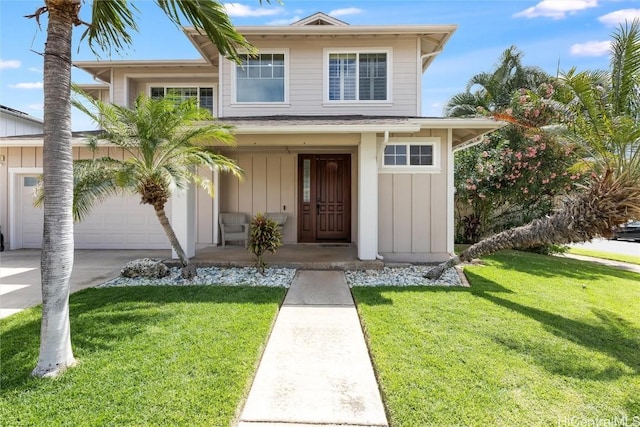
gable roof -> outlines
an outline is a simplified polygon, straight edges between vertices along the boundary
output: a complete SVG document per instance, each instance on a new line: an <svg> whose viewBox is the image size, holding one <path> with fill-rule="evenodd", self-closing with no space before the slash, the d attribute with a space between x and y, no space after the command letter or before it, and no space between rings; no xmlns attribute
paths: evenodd
<svg viewBox="0 0 640 427"><path fill-rule="evenodd" d="M294 26L317 25L329 25L340 26L349 25L349 24L336 18L330 16L322 12L318 12L314 14L295 22L289 25Z"/></svg>

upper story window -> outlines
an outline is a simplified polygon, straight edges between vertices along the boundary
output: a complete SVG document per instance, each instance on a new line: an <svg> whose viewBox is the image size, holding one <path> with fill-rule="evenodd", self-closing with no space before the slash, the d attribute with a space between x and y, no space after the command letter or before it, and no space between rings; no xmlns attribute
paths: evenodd
<svg viewBox="0 0 640 427"><path fill-rule="evenodd" d="M439 154L440 139L435 137L416 137L414 138L392 138L383 147L381 155L380 168L381 172L436 172L440 171Z"/></svg>
<svg viewBox="0 0 640 427"><path fill-rule="evenodd" d="M196 98L200 107L206 109L214 115L214 92L213 87L162 87L154 86L150 88L150 96L153 98L161 98L170 96L179 101L183 101L190 98Z"/></svg>
<svg viewBox="0 0 640 427"><path fill-rule="evenodd" d="M364 51L360 52L352 51L345 51L341 52L328 52L328 82L327 95L328 101L389 101L389 65L390 53L385 51Z"/></svg>
<svg viewBox="0 0 640 427"><path fill-rule="evenodd" d="M254 56L247 54L240 55L241 59L241 64L235 67L236 102L241 103L281 103L285 102L286 96L286 55L282 52L275 53L261 53Z"/></svg>

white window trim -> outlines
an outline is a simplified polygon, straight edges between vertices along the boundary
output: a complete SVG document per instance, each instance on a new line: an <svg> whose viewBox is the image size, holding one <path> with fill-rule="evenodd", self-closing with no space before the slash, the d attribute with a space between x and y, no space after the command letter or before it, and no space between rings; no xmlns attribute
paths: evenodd
<svg viewBox="0 0 640 427"><path fill-rule="evenodd" d="M323 92L324 106L329 106L368 105L389 105L393 103L392 85L393 75L393 60L391 48L323 48ZM332 54L342 54L349 53L359 54L364 53L385 53L387 56L387 100L329 100L329 56ZM356 81L356 93L359 93L359 75Z"/></svg>
<svg viewBox="0 0 640 427"><path fill-rule="evenodd" d="M383 139L379 139L378 158L378 165L379 173L438 173L442 171L441 162L441 137L409 137L401 138L389 138L389 141L385 143ZM433 148L433 165L384 165L384 148L389 145L431 145ZM407 153L410 151L407 148ZM408 159L409 154L406 155Z"/></svg>
<svg viewBox="0 0 640 427"><path fill-rule="evenodd" d="M269 106L278 107L285 107L289 106L289 77L290 73L289 56L290 49L286 48L280 49L260 49L258 54L284 54L284 101L280 102L241 102L237 101L237 75L236 70L238 66L235 62L229 61L230 66L231 84L231 101L230 106L233 107ZM246 51L240 51L239 54L246 54Z"/></svg>
<svg viewBox="0 0 640 427"><path fill-rule="evenodd" d="M213 100L214 102L212 115L217 118L218 110L218 85L213 83L172 83L160 82L158 83L147 83L145 87L145 93L147 97L151 98L151 88L162 87L165 89L165 95L167 88L198 88L198 105L200 105L199 92L200 88L213 88Z"/></svg>

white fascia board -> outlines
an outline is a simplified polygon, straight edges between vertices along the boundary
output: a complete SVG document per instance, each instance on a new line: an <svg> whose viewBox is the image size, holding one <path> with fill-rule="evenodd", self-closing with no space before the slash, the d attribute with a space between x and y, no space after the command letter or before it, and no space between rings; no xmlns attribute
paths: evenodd
<svg viewBox="0 0 640 427"><path fill-rule="evenodd" d="M4 139L0 139L0 147L5 147L9 148L14 147L39 147L43 146L43 137L33 138L9 139L9 138ZM73 147L83 147L87 145L87 138L72 138L71 143ZM102 140L97 143L98 146L112 146L114 145Z"/></svg>
<svg viewBox="0 0 640 427"><path fill-rule="evenodd" d="M241 26L236 28L240 33L246 36L251 35L330 35L350 34L357 35L365 34L378 35L383 34L400 35L404 34L408 35L427 34L444 34L454 32L459 26L448 23L443 25L413 25L379 26L368 25L358 26L292 26ZM191 26L184 29L187 34L198 34Z"/></svg>
<svg viewBox="0 0 640 427"><path fill-rule="evenodd" d="M289 133L293 134L310 133L353 133L382 132L386 131L393 132L417 132L421 130L421 126L413 124L395 125L315 125L311 126L299 125L273 126L262 126L258 125L246 126L241 125L237 126L231 124L234 128L234 134L285 134ZM223 118L220 122L225 123Z"/></svg>
<svg viewBox="0 0 640 427"><path fill-rule="evenodd" d="M506 125L506 122L497 121L493 119L477 118L468 119L460 118L417 118L419 119L412 119L421 124L423 128L448 128L455 129L476 128L497 129Z"/></svg>
<svg viewBox="0 0 640 427"><path fill-rule="evenodd" d="M74 61L73 65L79 68L99 68L108 66L110 68L118 68L136 66L161 67L168 66L205 66L210 65L205 59L188 59L182 60L176 59L174 60L112 60Z"/></svg>

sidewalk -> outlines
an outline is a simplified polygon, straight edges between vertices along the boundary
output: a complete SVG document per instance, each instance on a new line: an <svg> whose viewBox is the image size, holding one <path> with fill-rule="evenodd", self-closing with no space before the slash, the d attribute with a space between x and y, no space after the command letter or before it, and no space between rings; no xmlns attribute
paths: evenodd
<svg viewBox="0 0 640 427"><path fill-rule="evenodd" d="M581 255L565 253L558 256L563 257L570 258L583 261L587 261L620 269L633 272L640 273L640 265L622 262L620 261L610 260Z"/></svg>
<svg viewBox="0 0 640 427"><path fill-rule="evenodd" d="M342 271L317 271L299 270L280 310L239 421L238 427L312 426L388 426L380 394L353 300Z"/></svg>

